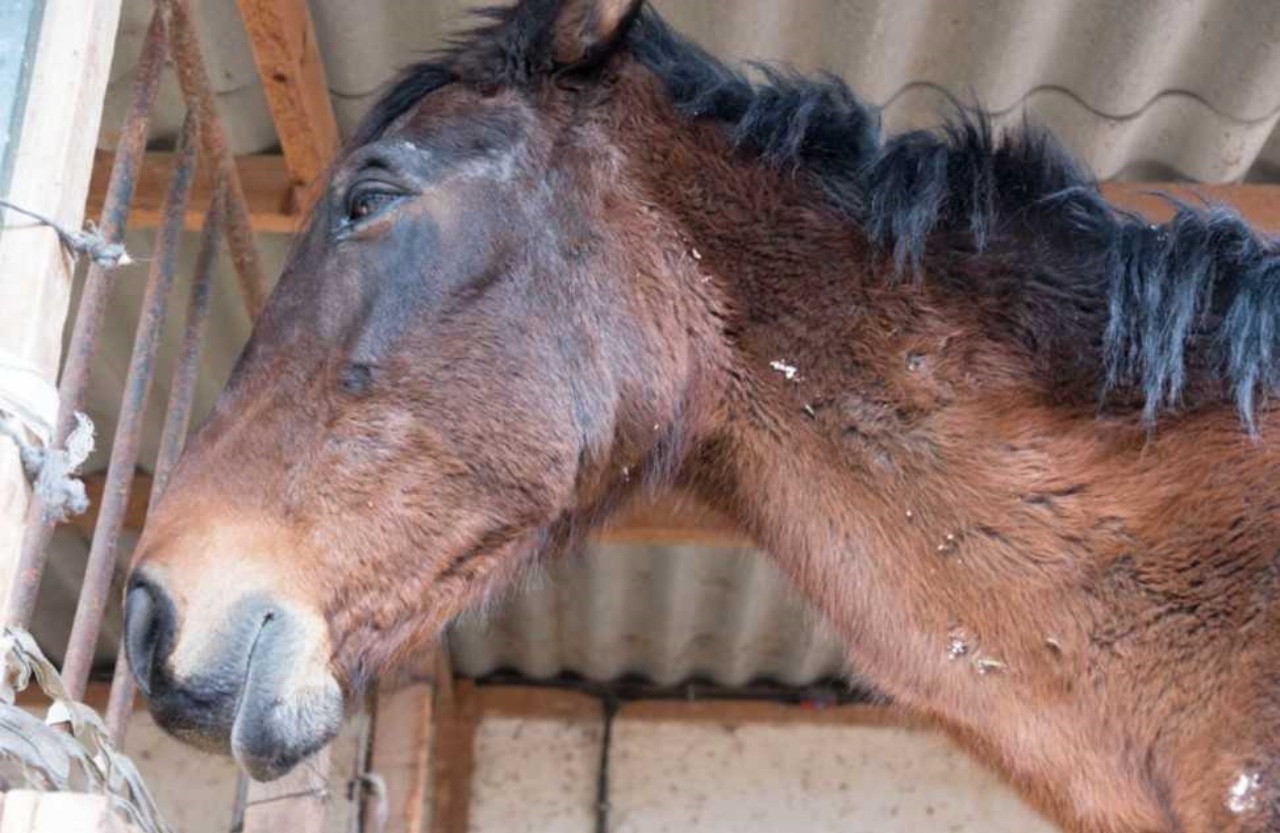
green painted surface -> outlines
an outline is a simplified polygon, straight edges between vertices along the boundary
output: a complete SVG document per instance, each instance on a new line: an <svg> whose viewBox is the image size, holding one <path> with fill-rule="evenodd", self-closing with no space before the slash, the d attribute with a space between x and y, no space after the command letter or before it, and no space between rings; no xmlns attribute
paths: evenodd
<svg viewBox="0 0 1280 833"><path fill-rule="evenodd" d="M30 78L44 7L44 0L0 0L0 195L7 191L11 175L12 157L20 135Z"/></svg>

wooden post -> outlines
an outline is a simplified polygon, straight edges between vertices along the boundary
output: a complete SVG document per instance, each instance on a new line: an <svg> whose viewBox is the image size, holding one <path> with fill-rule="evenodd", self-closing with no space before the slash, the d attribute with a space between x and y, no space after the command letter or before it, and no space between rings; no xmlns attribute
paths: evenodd
<svg viewBox="0 0 1280 833"><path fill-rule="evenodd" d="M431 790L436 738L435 733L440 693L450 691L450 670L444 648L435 645L416 667L398 679L381 684L372 709L373 731L369 770L383 779L386 790L387 818L385 833L426 833L430 830ZM372 818L373 812L370 807L365 818Z"/></svg>
<svg viewBox="0 0 1280 833"><path fill-rule="evenodd" d="M89 3L49 1L31 22L40 29L24 42L33 51L24 105L13 108L15 142L9 147L8 182L0 191L6 200L76 230L81 228L121 6L120 0L95 0ZM73 263L53 231L11 211L4 211L0 239L0 355L53 383L56 377L73 276ZM21 545L29 492L13 442L0 438L0 598L7 598Z"/></svg>
<svg viewBox="0 0 1280 833"><path fill-rule="evenodd" d="M430 824L430 833L467 833L469 826L472 781L475 761L475 738L480 716L474 686L470 681L458 681L448 689L438 694L436 704L435 738L433 760L432 809Z"/></svg>
<svg viewBox="0 0 1280 833"><path fill-rule="evenodd" d="M290 208L305 212L314 196L313 187L327 169L338 148L338 131L328 92L324 69L306 0L237 0L251 43L254 57L265 91L290 175L292 190Z"/></svg>

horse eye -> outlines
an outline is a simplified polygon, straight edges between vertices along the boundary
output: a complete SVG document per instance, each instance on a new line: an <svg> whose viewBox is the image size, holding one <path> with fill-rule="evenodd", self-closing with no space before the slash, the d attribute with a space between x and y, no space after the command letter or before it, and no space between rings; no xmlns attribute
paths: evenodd
<svg viewBox="0 0 1280 833"><path fill-rule="evenodd" d="M352 192L348 199L346 210L347 219L351 222L356 222L374 215L398 198L400 194L386 190L365 189Z"/></svg>

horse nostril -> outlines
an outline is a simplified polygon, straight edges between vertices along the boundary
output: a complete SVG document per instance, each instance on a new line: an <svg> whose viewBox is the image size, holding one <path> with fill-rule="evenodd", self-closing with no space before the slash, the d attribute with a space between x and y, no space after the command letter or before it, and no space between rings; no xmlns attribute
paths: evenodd
<svg viewBox="0 0 1280 833"><path fill-rule="evenodd" d="M163 632L167 618L161 608L161 592L157 586L145 579L139 578L134 581L126 596L125 609L125 645L127 661L139 688L145 696L150 697L152 673L158 647L164 636Z"/></svg>

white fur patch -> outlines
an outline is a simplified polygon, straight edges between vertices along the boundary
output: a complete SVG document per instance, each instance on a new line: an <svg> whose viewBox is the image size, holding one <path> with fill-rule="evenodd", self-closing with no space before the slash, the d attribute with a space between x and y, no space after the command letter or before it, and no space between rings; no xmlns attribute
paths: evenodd
<svg viewBox="0 0 1280 833"><path fill-rule="evenodd" d="M1261 787L1261 778L1258 772L1244 772L1239 776L1229 789L1226 804L1229 811L1237 815L1249 812L1257 808L1258 804L1258 793Z"/></svg>

